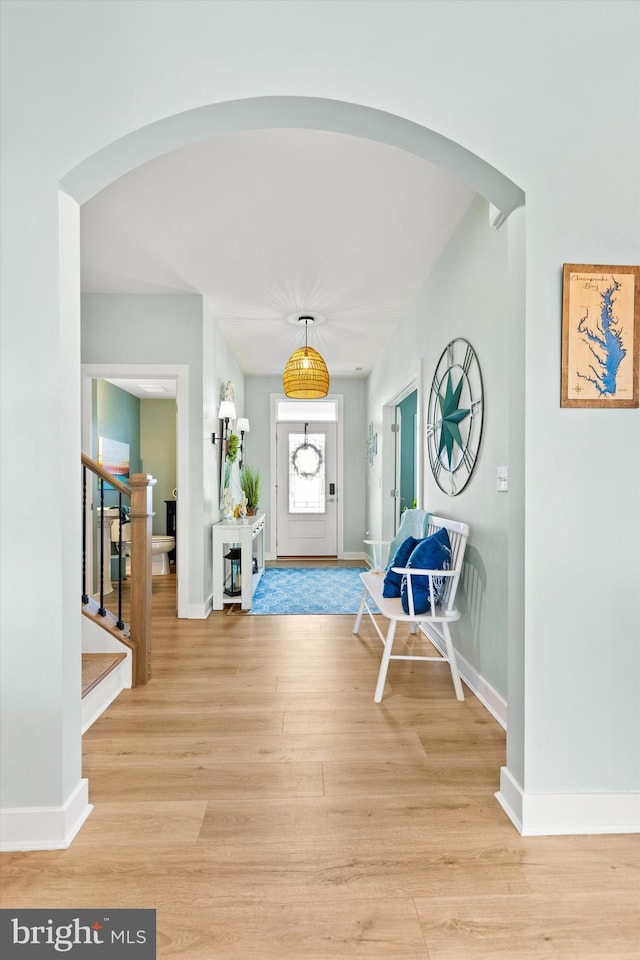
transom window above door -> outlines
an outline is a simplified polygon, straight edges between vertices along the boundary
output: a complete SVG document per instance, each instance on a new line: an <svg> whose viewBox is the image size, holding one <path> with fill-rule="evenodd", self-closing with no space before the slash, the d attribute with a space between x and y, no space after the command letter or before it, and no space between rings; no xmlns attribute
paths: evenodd
<svg viewBox="0 0 640 960"><path fill-rule="evenodd" d="M314 400L310 401L300 400L283 400L277 400L276 417L277 421L284 422L337 422L337 400Z"/></svg>

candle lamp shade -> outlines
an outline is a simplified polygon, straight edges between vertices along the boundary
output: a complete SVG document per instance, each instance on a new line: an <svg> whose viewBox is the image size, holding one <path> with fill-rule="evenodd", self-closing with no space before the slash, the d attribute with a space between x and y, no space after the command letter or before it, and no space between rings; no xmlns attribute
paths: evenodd
<svg viewBox="0 0 640 960"><path fill-rule="evenodd" d="M218 415L218 419L227 421L231 419L235 419L236 412L234 402L229 400L222 400L220 404Z"/></svg>

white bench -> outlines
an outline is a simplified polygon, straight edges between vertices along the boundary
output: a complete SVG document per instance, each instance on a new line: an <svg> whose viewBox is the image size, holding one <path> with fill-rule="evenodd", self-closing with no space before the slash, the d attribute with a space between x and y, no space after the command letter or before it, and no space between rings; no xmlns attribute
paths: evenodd
<svg viewBox="0 0 640 960"><path fill-rule="evenodd" d="M395 572L407 577L408 615L403 610L401 598L384 598L382 594L385 574L385 570L373 570L360 574L364 589L362 599L353 629L354 634L358 634L363 614L367 612L384 647L374 698L375 703L381 702L390 660L415 660L448 662L457 699L464 700L464 694L456 662L449 624L461 617L455 606L455 599L462 568L469 531L467 524L431 515L426 532L427 537L443 527L447 530L452 550L449 570L428 570L413 568L392 568ZM435 638L446 651L440 656L421 656L417 654L392 654L397 622L409 622L412 634L420 627L429 639ZM433 578L445 577L445 585L439 600L427 613L415 614L411 581L414 576L429 576L429 594L434 597ZM370 600L377 607L381 615L389 621L386 636L382 633L370 606Z"/></svg>

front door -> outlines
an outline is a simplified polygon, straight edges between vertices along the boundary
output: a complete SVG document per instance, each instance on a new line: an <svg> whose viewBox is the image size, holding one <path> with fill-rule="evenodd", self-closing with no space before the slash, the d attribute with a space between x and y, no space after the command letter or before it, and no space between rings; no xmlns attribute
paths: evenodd
<svg viewBox="0 0 640 960"><path fill-rule="evenodd" d="M276 529L278 557L337 556L336 423L293 423L279 422L276 427L277 505Z"/></svg>

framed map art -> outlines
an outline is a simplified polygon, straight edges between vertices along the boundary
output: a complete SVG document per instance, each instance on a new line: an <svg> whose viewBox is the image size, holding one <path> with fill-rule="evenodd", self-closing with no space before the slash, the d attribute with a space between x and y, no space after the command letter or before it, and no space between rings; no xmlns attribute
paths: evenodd
<svg viewBox="0 0 640 960"><path fill-rule="evenodd" d="M640 281L640 266L622 266L563 264L562 352L561 407L639 407Z"/></svg>

